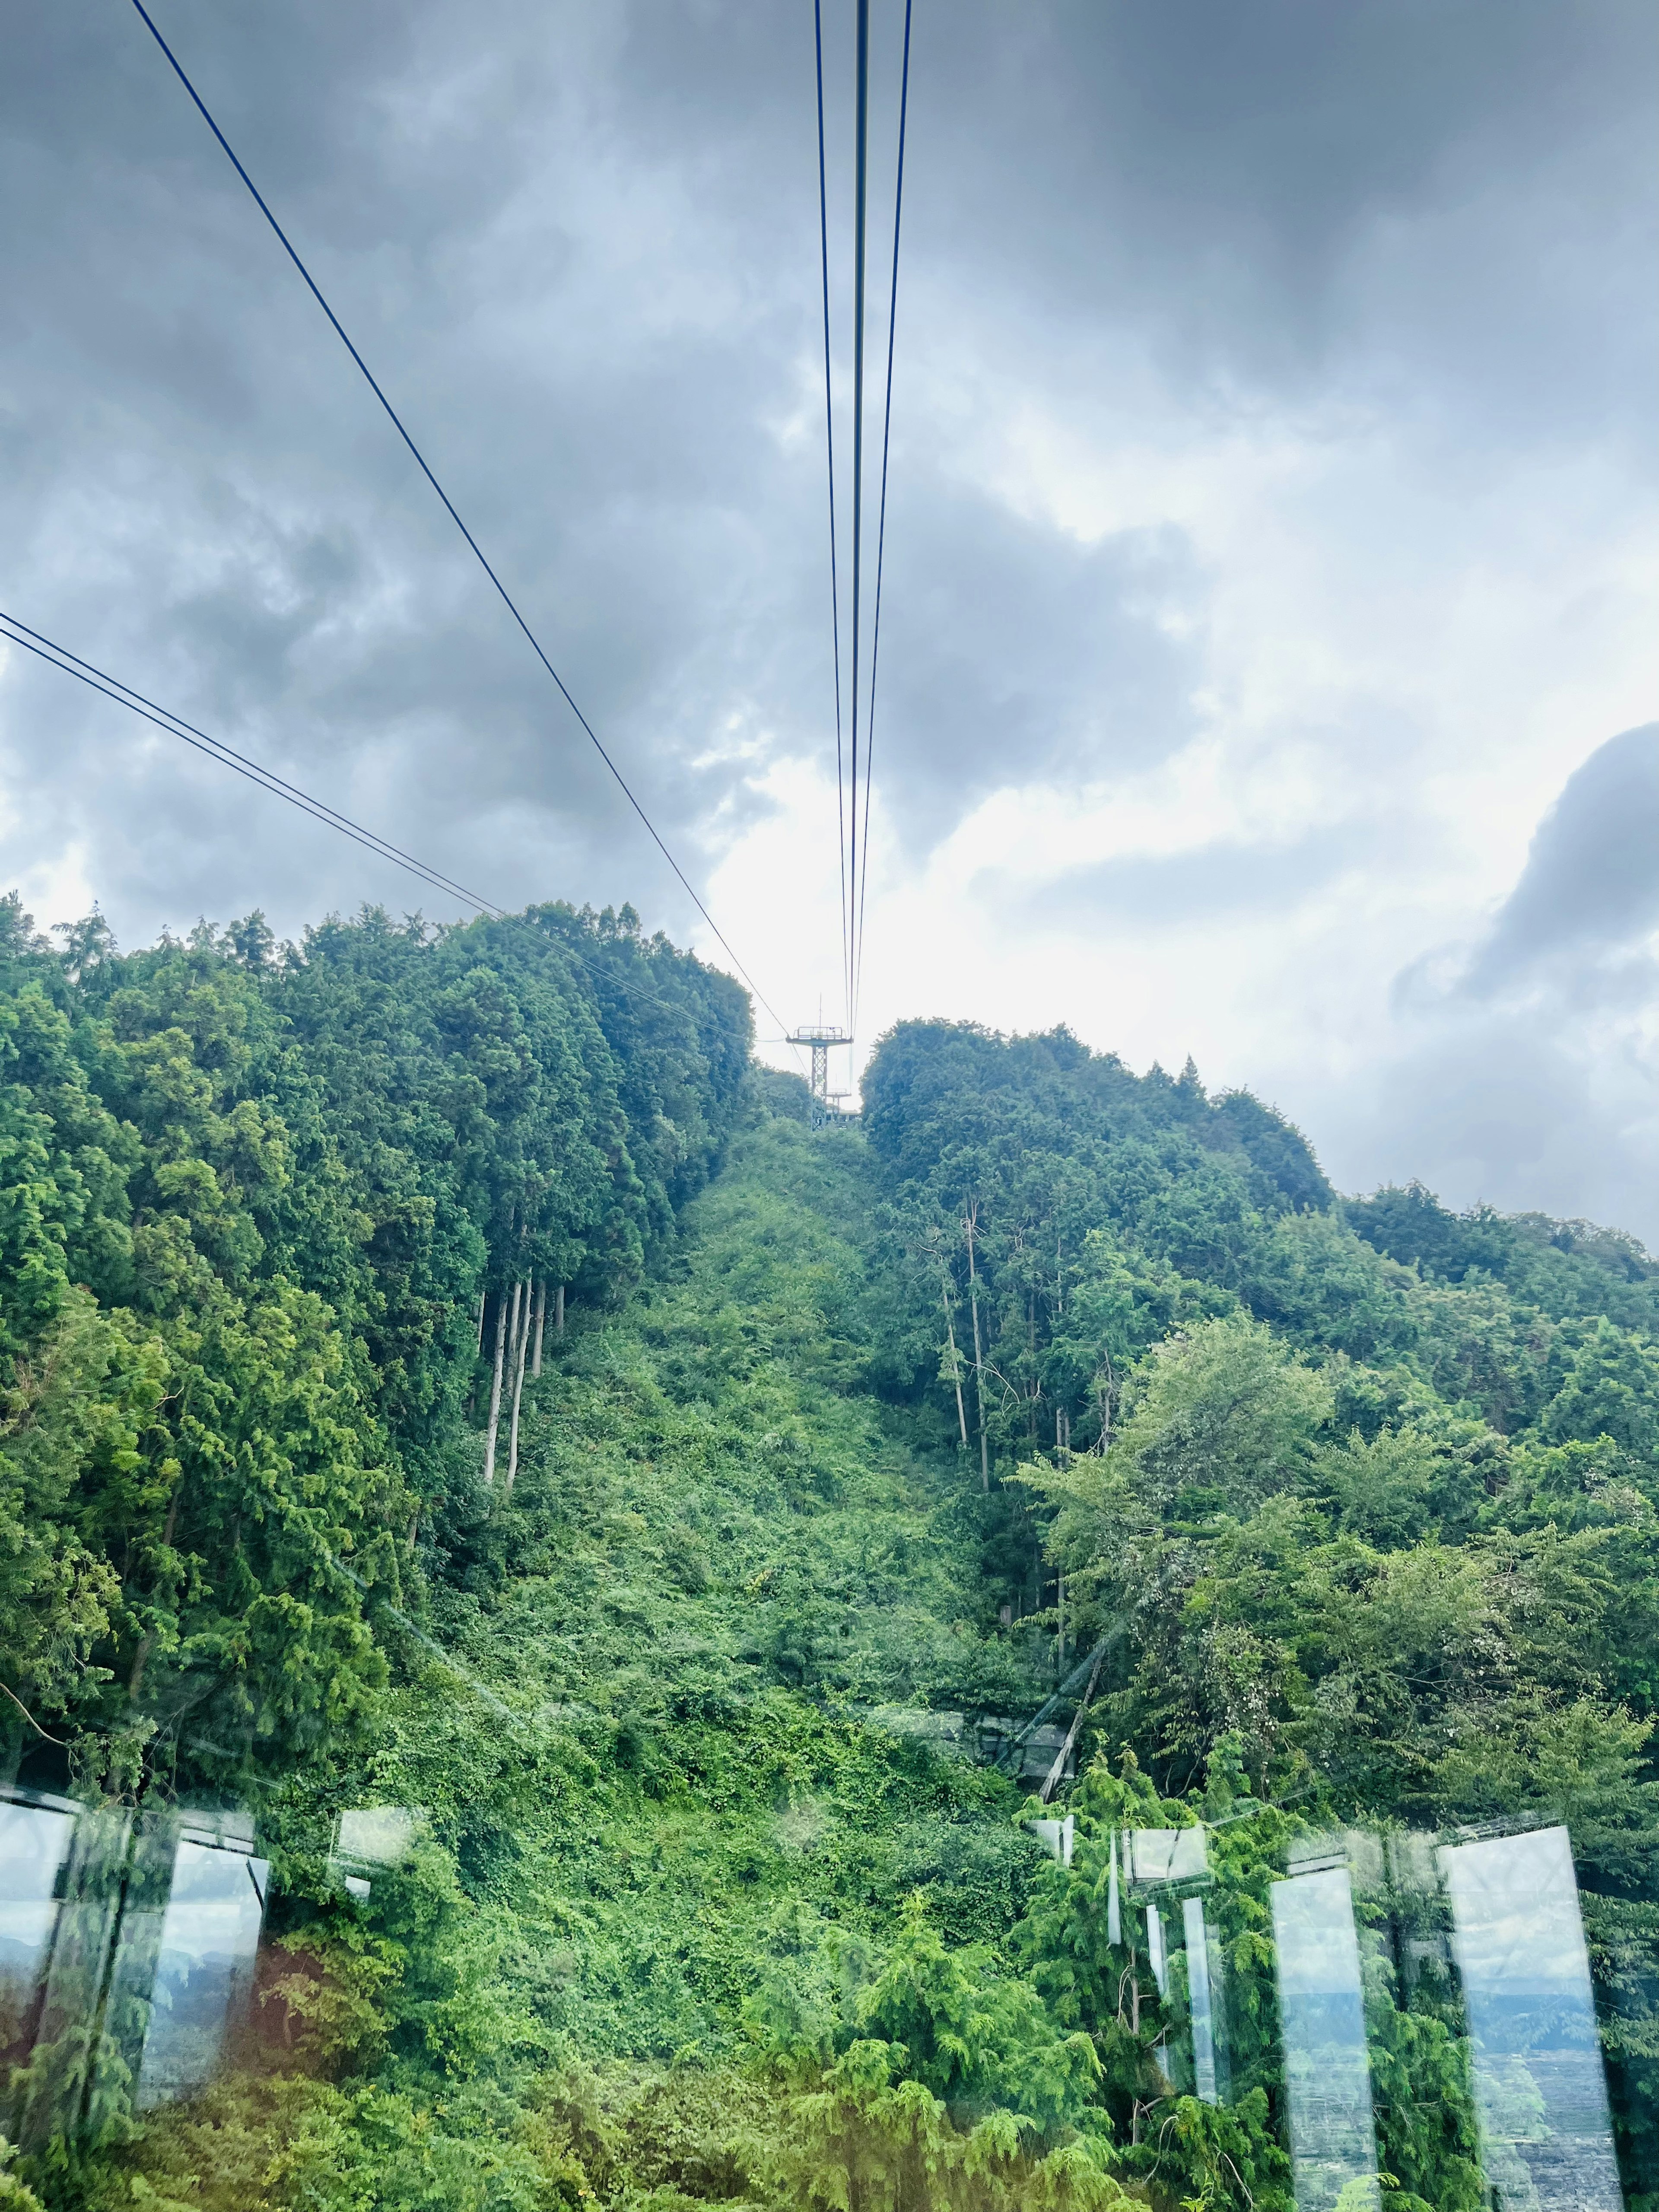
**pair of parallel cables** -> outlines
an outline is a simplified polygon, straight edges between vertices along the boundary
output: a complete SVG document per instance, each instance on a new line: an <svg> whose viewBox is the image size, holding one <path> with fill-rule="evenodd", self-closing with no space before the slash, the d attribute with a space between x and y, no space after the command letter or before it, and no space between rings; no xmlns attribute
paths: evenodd
<svg viewBox="0 0 1659 2212"><path fill-rule="evenodd" d="M0 641L18 647L131 712L264 790L351 840L373 854L487 917L506 921L507 911L374 832L89 663L5 611L0 610ZM629 983L595 962L567 940L561 940L568 956L629 997L665 1004L659 994Z"/></svg>
<svg viewBox="0 0 1659 2212"><path fill-rule="evenodd" d="M814 0L826 436L828 465L836 767L843 972L848 1036L855 1033L862 968L884 544L913 0L905 0L873 607L866 693L862 676L865 364L869 96L870 0L855 0L856 15L850 764L845 739L841 651L841 599L837 543L822 0Z"/></svg>
<svg viewBox="0 0 1659 2212"><path fill-rule="evenodd" d="M142 1L132 0L137 13L385 412L549 676L680 884L754 996L775 1023L783 1026L684 872L614 759L570 693L532 629L462 518ZM0 615L0 637L30 652L278 797L440 890L485 914L500 917L504 910L194 726L9 616Z"/></svg>

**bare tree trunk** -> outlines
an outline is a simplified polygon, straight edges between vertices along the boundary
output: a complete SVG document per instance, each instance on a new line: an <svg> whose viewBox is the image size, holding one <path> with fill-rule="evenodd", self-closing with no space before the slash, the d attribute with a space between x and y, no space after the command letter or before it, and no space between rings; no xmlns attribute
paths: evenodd
<svg viewBox="0 0 1659 2212"><path fill-rule="evenodd" d="M544 1276L540 1282L537 1295L532 1376L538 1378L542 1370L544 1334L546 1304L546 1281Z"/></svg>
<svg viewBox="0 0 1659 2212"><path fill-rule="evenodd" d="M562 1283L556 1287L555 1300L555 1337L562 1340L565 1329L566 1286Z"/></svg>
<svg viewBox="0 0 1659 2212"><path fill-rule="evenodd" d="M531 1286L527 1282L524 1287L523 1316L514 1349L514 1385L511 1413L508 1463L505 1495L510 1498L517 1469L521 1397L531 1329Z"/></svg>
<svg viewBox="0 0 1659 2212"><path fill-rule="evenodd" d="M955 1344L953 1324L949 1301L948 1279L942 1283L942 1299L947 1326L947 1336L951 1358L952 1377L960 1428L961 1448L965 1451L969 1440L958 1358Z"/></svg>
<svg viewBox="0 0 1659 2212"><path fill-rule="evenodd" d="M981 1454L982 1493L988 1494L988 1449L984 1403L982 1346L977 1297L977 1283L974 1238L976 1214L976 1206L964 1218L970 1278L970 1294L975 1352L976 1401Z"/></svg>
<svg viewBox="0 0 1659 2212"><path fill-rule="evenodd" d="M1103 1454L1109 1447L1111 1429L1112 1398L1115 1379L1109 1352L1104 1356L1104 1382L1097 1370L1095 1385L1100 1409L1101 1431L1097 1449Z"/></svg>
<svg viewBox="0 0 1659 2212"><path fill-rule="evenodd" d="M493 1376L486 1438L486 1485L493 1486L501 1396L507 1316L507 1299L503 1291L498 1294L498 1307L495 1336ZM516 1310L517 1287L515 1284L514 1303Z"/></svg>
<svg viewBox="0 0 1659 2212"><path fill-rule="evenodd" d="M477 1358L482 1358L487 1292L482 1288L479 1294L477 1318ZM471 1419L475 1410L477 1389L476 1373L469 1389L465 1407L467 1418Z"/></svg>
<svg viewBox="0 0 1659 2212"><path fill-rule="evenodd" d="M1028 1417L1029 1440L1033 1456L1037 1450L1038 1409L1042 1395L1041 1385L1036 1370L1035 1291L1028 1291L1028 1352L1032 1365L1031 1393Z"/></svg>

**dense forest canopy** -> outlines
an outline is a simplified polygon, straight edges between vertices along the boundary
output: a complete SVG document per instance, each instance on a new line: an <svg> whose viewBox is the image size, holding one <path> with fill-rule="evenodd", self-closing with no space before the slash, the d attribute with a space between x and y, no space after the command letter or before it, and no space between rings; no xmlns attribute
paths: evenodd
<svg viewBox="0 0 1659 2212"><path fill-rule="evenodd" d="M1180 1787L1197 1778L1219 1736L1237 1729L1264 1778L1279 1759L1299 1776L1322 1727L1316 1762L1326 1787L1344 1776L1350 1810L1436 1802L1437 1767L1481 1796L1458 1736L1470 1730L1495 1774L1494 1728L1605 1727L1620 1743L1644 1729L1652 1698L1650 1496L1659 1438L1653 1268L1632 1240L1537 1217L1451 1216L1415 1188L1341 1206L1298 1133L1242 1093L1208 1101L1194 1073L1139 1079L1064 1034L1012 1040L916 1024L883 1042L867 1080L866 1130L889 1191L883 1257L890 1299L883 1356L895 1390L928 1407L934 1430L1050 1501L1032 1587L1048 1595L1058 1567L1078 1577L1076 1638L1109 1618L1143 1656L1123 1685L1121 1733ZM1373 1600L1388 1611L1368 1661L1344 1658ZM1387 1705L1367 1724L1363 1698Z"/></svg>
<svg viewBox="0 0 1659 2212"><path fill-rule="evenodd" d="M869 1063L861 1126L814 1127L804 1085L755 1066L744 995L635 920L552 906L458 928L367 913L279 946L260 917L124 954L96 915L49 945L11 899L0 907L0 1721L14 1777L104 1810L248 1807L274 1871L257 1990L233 2064L198 2094L145 2115L82 2043L7 2026L22 2166L0 2165L0 2203L292 2208L911 2207L1291 2206L1267 1900L1291 1853L1331 1833L1480 1832L1564 1820L1572 1831L1629 2198L1655 2202L1659 1790L1659 1273L1634 1240L1581 1223L1445 1209L1418 1186L1342 1200L1300 1132L1255 1098L1091 1052L1066 1031L1007 1039L964 1024L901 1024ZM1383 1940L1401 1907L1361 1888L1378 2149L1401 2212L1486 2203L1466 2033L1449 1990ZM1231 1996L1232 2093L1218 2103L1169 2070L1179 2008L1114 1903L1121 1834L1203 1824L1214 1842L1209 1903ZM975 1754L1075 1676L1073 1860L1052 1865L1027 1826L1030 1783ZM405 1858L348 1887L332 1842L343 1812L417 1808ZM76 2125L37 2122L76 2064Z"/></svg>
<svg viewBox="0 0 1659 2212"><path fill-rule="evenodd" d="M550 1280L590 1301L612 1300L635 1281L716 1161L741 1103L751 1036L746 1000L731 982L639 931L636 918L544 908L513 921L438 930L372 911L278 949L261 916L123 957L97 915L68 931L61 955L35 934L15 897L0 906L0 1091L5 1185L0 1223L0 1340L9 1364L0 1664L19 1701L43 1721L106 1730L112 1756L237 1769L309 1756L363 1713L386 1668L372 1613L428 1571L454 1490L445 1452L475 1391L481 1300L498 1316L509 1285ZM179 1732L165 1711L181 1674L212 1681L223 1725Z"/></svg>

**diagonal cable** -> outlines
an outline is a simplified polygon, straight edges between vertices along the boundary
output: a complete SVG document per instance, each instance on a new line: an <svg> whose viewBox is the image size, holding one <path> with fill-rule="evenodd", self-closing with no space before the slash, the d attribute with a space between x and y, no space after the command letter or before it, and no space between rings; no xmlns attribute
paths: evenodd
<svg viewBox="0 0 1659 2212"><path fill-rule="evenodd" d="M854 921L851 1028L855 1028L861 972L865 897L867 883L869 831L883 577L900 240L902 216L911 33L912 0L906 0L898 137L898 144L880 485L878 552L869 688L869 707L866 727L863 848L858 871L858 895Z"/></svg>
<svg viewBox="0 0 1659 2212"><path fill-rule="evenodd" d="M0 610L0 638L25 650L243 777L261 789L349 838L376 857L386 860L432 887L496 920L511 919L508 910L484 898L219 740ZM659 993L627 982L561 937L561 947L580 965L629 996L666 1006Z"/></svg>
<svg viewBox="0 0 1659 2212"><path fill-rule="evenodd" d="M0 622L21 635L9 640L50 660L68 674L81 673L83 679L181 739L256 781L366 847L483 912L501 917L507 911L486 900L264 767L64 647L2 610Z"/></svg>
<svg viewBox="0 0 1659 2212"><path fill-rule="evenodd" d="M132 3L184 88L416 463L588 738L678 881L756 998L781 1028L785 1025L762 994L664 841L611 755L577 704L526 621L443 488L349 337L141 0Z"/></svg>
<svg viewBox="0 0 1659 2212"><path fill-rule="evenodd" d="M839 599L834 451L822 18L822 0L814 0L817 137L819 181L826 437L828 466L833 661L835 690L838 836L844 992L850 1010L852 992L852 912L849 902L843 757L843 728L839 628Z"/></svg>

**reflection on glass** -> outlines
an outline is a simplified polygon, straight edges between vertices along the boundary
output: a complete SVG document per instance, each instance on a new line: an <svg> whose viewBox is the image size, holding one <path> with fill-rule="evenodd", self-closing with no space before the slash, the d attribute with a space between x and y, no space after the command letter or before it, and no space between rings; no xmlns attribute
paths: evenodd
<svg viewBox="0 0 1659 2212"><path fill-rule="evenodd" d="M1149 1904L1146 1909L1147 1946L1149 1964L1161 1997L1167 1998L1169 1991L1169 1974L1162 1917L1158 1906Z"/></svg>
<svg viewBox="0 0 1659 2212"><path fill-rule="evenodd" d="M1210 2104L1218 2101L1216 2052L1207 1939L1201 1900L1190 1897L1182 1903L1188 1991L1195 2094Z"/></svg>
<svg viewBox="0 0 1659 2212"><path fill-rule="evenodd" d="M1292 1875L1271 1886L1285 2088L1297 2212L1318 2212L1376 2203L1377 2166L1359 1960L1350 1881L1346 1867L1331 1867Z"/></svg>
<svg viewBox="0 0 1659 2212"><path fill-rule="evenodd" d="M252 1856L252 1821L234 1814L142 1814L120 1806L84 1806L15 1794L0 1805L0 2050L11 2076L0 2124L29 2148L123 2125L134 2106L149 2106L202 2087L219 2064L234 2006L250 1985L262 1922L268 1863Z"/></svg>
<svg viewBox="0 0 1659 2212"><path fill-rule="evenodd" d="M131 2100L142 2060L150 2020L150 2001L167 1911L174 1847L174 1832L171 1820L151 1816L137 1823L130 1849L116 1936L116 1944L102 2020L102 2059L112 2092Z"/></svg>
<svg viewBox="0 0 1659 2212"><path fill-rule="evenodd" d="M85 2125L99 2130L122 2106L126 2079L118 2052L110 2048L101 2032L104 2002L133 1838L134 1818L129 1810L85 1808L76 1819L63 1878L64 1899L54 1926L33 2050L21 2087L22 2142L30 2150L43 2148L53 2136L70 2134Z"/></svg>
<svg viewBox="0 0 1659 2212"><path fill-rule="evenodd" d="M343 1811L337 1816L334 1844L329 1861L330 1869L349 1893L362 1901L371 1894L371 1886L365 1869L395 1867L407 1857L425 1815L422 1808L405 1806L380 1806ZM1040 1820L1032 1824L1039 1832L1060 1825ZM1063 1863L1070 1864L1069 1851Z"/></svg>
<svg viewBox="0 0 1659 2212"><path fill-rule="evenodd" d="M1130 1878L1139 1884L1169 1884L1204 1879L1208 1871L1205 1828L1196 1826L1182 1829L1148 1829L1127 1831L1124 1836L1125 1855Z"/></svg>
<svg viewBox="0 0 1659 2212"><path fill-rule="evenodd" d="M1075 1835L1075 1817L1069 1814L1064 1818L1035 1818L1026 1824L1051 1856L1063 1868L1069 1868L1073 1862Z"/></svg>
<svg viewBox="0 0 1659 2212"><path fill-rule="evenodd" d="M1487 2178L1497 2206L1561 2212L1619 2212L1622 2204L1573 1863L1566 1829L1555 1827L1443 1848L1437 1856L1453 1911L1453 1939L1473 2049L1475 2099Z"/></svg>
<svg viewBox="0 0 1659 2212"><path fill-rule="evenodd" d="M210 2081L218 2062L234 2006L250 1985L262 1918L268 1863L236 1850L215 1847L186 1836L178 1843L166 1908L161 1921L150 1985L150 2004L136 2101L143 2107L188 2094Z"/></svg>
<svg viewBox="0 0 1659 2212"><path fill-rule="evenodd" d="M0 1801L0 2051L10 2051L25 2036L60 1910L59 1875L70 1852L75 1809L64 1800Z"/></svg>
<svg viewBox="0 0 1659 2212"><path fill-rule="evenodd" d="M404 1806L381 1806L341 1812L337 1823L336 1854L342 1858L384 1866L398 1865L409 1853L422 1814L418 1808Z"/></svg>

